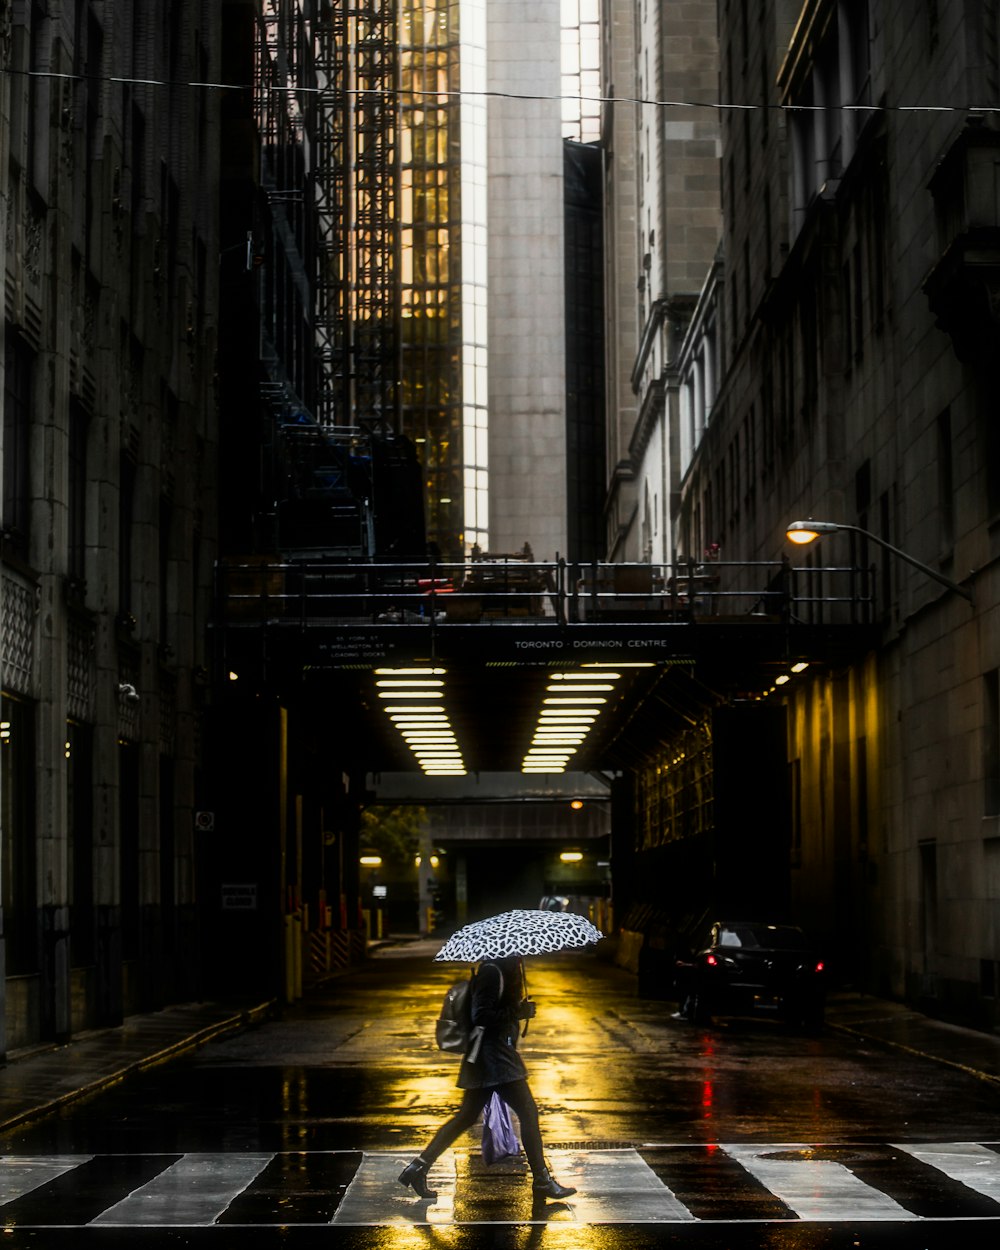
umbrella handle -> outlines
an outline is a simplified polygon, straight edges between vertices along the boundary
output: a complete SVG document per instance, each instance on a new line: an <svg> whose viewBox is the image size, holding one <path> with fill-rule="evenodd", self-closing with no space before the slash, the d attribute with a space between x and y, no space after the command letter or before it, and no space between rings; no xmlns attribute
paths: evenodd
<svg viewBox="0 0 1000 1250"><path fill-rule="evenodd" d="M520 961L520 967L522 983L522 997L526 1002L528 999L528 990L523 958ZM528 1031L529 1021L527 1018L524 1023L524 1026L521 1034L522 1038L526 1037Z"/></svg>

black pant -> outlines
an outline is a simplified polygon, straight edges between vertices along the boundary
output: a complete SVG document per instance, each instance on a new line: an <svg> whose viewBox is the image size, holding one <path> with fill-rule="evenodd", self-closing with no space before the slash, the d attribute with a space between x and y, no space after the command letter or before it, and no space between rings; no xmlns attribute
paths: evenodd
<svg viewBox="0 0 1000 1250"><path fill-rule="evenodd" d="M495 1086L465 1090L459 1110L436 1133L429 1144L421 1153L421 1157L430 1165L463 1133L474 1126L495 1089L517 1116L520 1124L523 1148L532 1172L538 1176L545 1167L537 1107L527 1081L522 1079Z"/></svg>

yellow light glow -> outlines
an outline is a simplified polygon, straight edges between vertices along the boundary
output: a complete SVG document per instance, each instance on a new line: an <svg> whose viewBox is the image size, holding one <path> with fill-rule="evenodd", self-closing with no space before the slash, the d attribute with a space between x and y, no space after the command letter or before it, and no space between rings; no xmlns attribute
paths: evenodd
<svg viewBox="0 0 1000 1250"><path fill-rule="evenodd" d="M403 692L398 691L378 691L378 698L383 699L433 700L445 698L443 691L409 691ZM386 709L392 711L407 711L407 704L399 703Z"/></svg>
<svg viewBox="0 0 1000 1250"><path fill-rule="evenodd" d="M376 682L376 688L390 688L410 690L436 687L440 688L444 686L443 680L436 678L408 678L406 679L383 679Z"/></svg>
<svg viewBox="0 0 1000 1250"><path fill-rule="evenodd" d="M584 801L577 799L573 799L570 804L572 810L581 810L584 806Z"/></svg>
<svg viewBox="0 0 1000 1250"><path fill-rule="evenodd" d="M779 676L775 680L775 685L777 686L785 684L790 681L790 677L787 673Z"/></svg>
<svg viewBox="0 0 1000 1250"><path fill-rule="evenodd" d="M808 662L799 662L792 666L792 673L800 673L806 670L809 666Z"/></svg>
<svg viewBox="0 0 1000 1250"><path fill-rule="evenodd" d="M376 867L381 866L382 862L381 856L374 854L366 854L360 856L359 862L361 866L368 867Z"/></svg>
<svg viewBox="0 0 1000 1250"><path fill-rule="evenodd" d="M562 685L551 685L546 687L546 691L550 693L557 693L568 690L572 693L587 692L604 692L613 690L615 688L609 683L581 683L570 686Z"/></svg>
<svg viewBox="0 0 1000 1250"><path fill-rule="evenodd" d="M559 681L604 680L609 681L619 679L621 674L615 672L597 671L577 672L554 672L549 674L549 679Z"/></svg>
<svg viewBox="0 0 1000 1250"><path fill-rule="evenodd" d="M429 676L442 675L446 674L447 670L443 668L379 668L374 671L376 676Z"/></svg>
<svg viewBox="0 0 1000 1250"><path fill-rule="evenodd" d="M551 695L545 699L540 700L547 706L554 706L558 704L573 707L594 707L607 701L603 695L590 695L581 699L572 699L559 695Z"/></svg>
<svg viewBox="0 0 1000 1250"><path fill-rule="evenodd" d="M646 668L655 667L655 662L649 661L644 662L636 661L632 662L628 661L619 661L615 660L615 668ZM600 662L593 661L581 664L581 669L596 668L604 667Z"/></svg>
<svg viewBox="0 0 1000 1250"><path fill-rule="evenodd" d="M820 536L817 531L806 529L786 530L786 537L792 542L798 545L807 545L815 540Z"/></svg>
<svg viewBox="0 0 1000 1250"><path fill-rule="evenodd" d="M560 853L560 860L565 863L576 863L582 861L583 857L582 853L578 851L564 851Z"/></svg>

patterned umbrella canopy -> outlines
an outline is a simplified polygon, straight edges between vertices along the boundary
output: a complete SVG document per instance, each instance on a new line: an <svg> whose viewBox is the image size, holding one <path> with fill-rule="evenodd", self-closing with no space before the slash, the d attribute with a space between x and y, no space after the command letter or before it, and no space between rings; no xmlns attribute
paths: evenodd
<svg viewBox="0 0 1000 1250"><path fill-rule="evenodd" d="M604 936L596 927L583 917L572 913L517 909L466 925L451 936L434 958L439 961L476 962L487 959L543 954L570 948L579 948L596 942Z"/></svg>

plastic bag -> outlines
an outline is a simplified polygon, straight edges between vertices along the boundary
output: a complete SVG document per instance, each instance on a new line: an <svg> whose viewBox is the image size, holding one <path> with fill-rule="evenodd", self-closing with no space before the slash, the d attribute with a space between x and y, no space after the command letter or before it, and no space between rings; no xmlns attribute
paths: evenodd
<svg viewBox="0 0 1000 1250"><path fill-rule="evenodd" d="M482 1156L485 1163L490 1164L505 1158L519 1154L520 1146L514 1132L509 1109L507 1105L497 1092L494 1092L484 1110L482 1144Z"/></svg>

